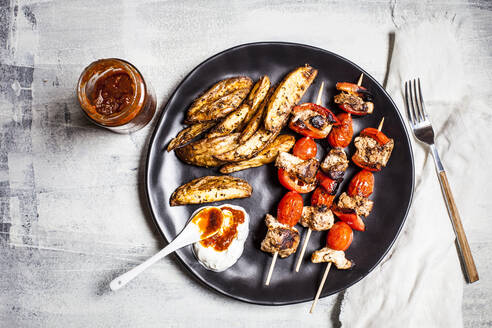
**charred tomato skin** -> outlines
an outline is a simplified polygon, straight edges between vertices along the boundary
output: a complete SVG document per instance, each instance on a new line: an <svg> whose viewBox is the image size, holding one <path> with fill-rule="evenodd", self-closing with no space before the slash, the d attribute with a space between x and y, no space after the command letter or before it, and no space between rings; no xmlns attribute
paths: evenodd
<svg viewBox="0 0 492 328"><path fill-rule="evenodd" d="M311 206L320 207L325 205L328 209L332 206L335 196L325 190L326 189L320 186L316 188L311 196Z"/></svg>
<svg viewBox="0 0 492 328"><path fill-rule="evenodd" d="M337 118L340 122L340 124L333 127L328 136L328 141L331 146L335 148L339 147L343 148L347 147L350 143L352 139L353 135L352 119L350 113L341 113L337 115Z"/></svg>
<svg viewBox="0 0 492 328"><path fill-rule="evenodd" d="M329 231L327 236L326 243L327 247L336 250L340 251L344 251L348 249L353 239L353 232L351 227L347 223L340 221L335 223Z"/></svg>
<svg viewBox="0 0 492 328"><path fill-rule="evenodd" d="M294 191L290 191L285 194L281 200L278 205L277 214L277 220L281 223L291 226L291 227L297 224L300 219L302 215L303 205L303 201L302 197L298 192Z"/></svg>
<svg viewBox="0 0 492 328"><path fill-rule="evenodd" d="M294 155L304 160L308 160L316 157L317 151L317 145L315 141L309 137L303 137L296 142L293 149L293 155Z"/></svg>
<svg viewBox="0 0 492 328"><path fill-rule="evenodd" d="M351 179L347 192L349 196L354 196L358 195L364 197L369 197L373 193L374 185L374 176L372 172L368 170L364 169L360 171Z"/></svg>

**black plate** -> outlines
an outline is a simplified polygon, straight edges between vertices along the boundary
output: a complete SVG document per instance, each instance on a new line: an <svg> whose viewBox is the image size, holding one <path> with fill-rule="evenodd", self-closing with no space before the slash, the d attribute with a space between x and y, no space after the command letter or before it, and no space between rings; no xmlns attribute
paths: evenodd
<svg viewBox="0 0 492 328"><path fill-rule="evenodd" d="M327 296L347 288L367 275L380 261L393 244L404 222L413 195L414 173L412 152L407 132L396 106L378 82L359 67L346 59L323 49L298 44L275 42L263 42L241 45L224 51L208 59L197 67L183 80L169 100L156 127L148 153L146 177L146 190L153 217L164 237L169 243L182 228L198 205L169 207L169 199L173 191L182 184L198 177L220 174L217 169L209 169L190 166L180 161L173 152L167 153L165 148L170 139L184 127L182 123L186 110L193 100L217 81L236 75L246 75L255 80L266 73L275 84L286 74L298 66L307 63L319 70L317 78L305 95L302 102L313 101L321 82L325 82L324 104L339 112L331 101L336 93L335 87L336 81L356 81L362 71L365 76L363 83L374 95L375 113L366 117L354 119L354 132L356 136L363 127L376 127L384 115L385 121L383 131L395 140L395 148L387 167L375 175L374 209L366 221L366 232L354 232L354 241L345 255L356 263L354 269L342 271L332 268L321 296ZM264 218L266 213L275 214L278 201L286 191L277 181L276 169L270 165L238 172L231 175L246 179L253 186L254 192L250 198L228 201L246 208L251 217L250 230L243 255L236 264L224 272L218 273L207 270L196 261L190 245L176 252L178 257L185 267L203 283L221 293L242 301L268 305L280 305L312 300L315 295L325 264L312 264L309 259L312 252L325 245L326 232L313 232L300 273L292 271L298 254L277 261L270 286L263 285L271 256L260 251L260 244L266 233ZM357 168L350 166L340 190L344 190ZM320 148L323 154L328 144L322 142ZM298 225L302 236L306 230ZM353 148L349 148L349 155L353 154Z"/></svg>

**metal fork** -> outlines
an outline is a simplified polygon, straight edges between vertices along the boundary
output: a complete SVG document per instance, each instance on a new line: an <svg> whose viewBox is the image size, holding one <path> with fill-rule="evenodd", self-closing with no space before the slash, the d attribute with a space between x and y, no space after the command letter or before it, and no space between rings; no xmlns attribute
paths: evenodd
<svg viewBox="0 0 492 328"><path fill-rule="evenodd" d="M425 107L421 90L420 79L405 82L405 96L407 115L414 134L417 140L426 144L430 147L432 153L442 192L451 221L457 240L458 252L467 282L472 283L479 280L478 274L464 230L461 221L460 216L453 197L447 177L436 148L434 140L434 132Z"/></svg>

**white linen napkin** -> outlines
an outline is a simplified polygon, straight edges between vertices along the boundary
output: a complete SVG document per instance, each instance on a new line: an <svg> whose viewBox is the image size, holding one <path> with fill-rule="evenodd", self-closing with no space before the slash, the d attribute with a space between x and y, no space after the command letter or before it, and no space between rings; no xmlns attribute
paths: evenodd
<svg viewBox="0 0 492 328"><path fill-rule="evenodd" d="M414 152L416 180L413 203L404 227L395 245L382 262L363 280L346 291L341 307L340 320L343 327L461 327L463 323L461 306L464 280L454 242L455 238L442 196L432 157L427 148L415 140L409 126L407 125ZM469 185L470 175L464 176L463 172L482 168L465 156L474 154L476 132L471 131L465 126L463 118L470 111L486 113L483 104L471 104L473 88L466 82L461 57L461 48L458 41L458 24L452 20L436 19L427 22L409 23L396 31L395 44L386 88L393 98L406 122L407 117L403 101L404 81L417 77L421 79L423 96L436 133L436 142L452 187ZM453 188L455 197L466 197L464 191ZM368 220L378 220L369 216ZM466 231L466 217L464 223Z"/></svg>

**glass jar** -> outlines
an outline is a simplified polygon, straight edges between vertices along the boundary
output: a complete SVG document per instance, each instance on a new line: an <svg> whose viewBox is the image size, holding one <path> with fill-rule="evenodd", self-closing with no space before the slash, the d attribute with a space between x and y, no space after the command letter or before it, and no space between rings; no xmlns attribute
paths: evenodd
<svg viewBox="0 0 492 328"><path fill-rule="evenodd" d="M146 82L140 72L130 63L120 59L111 58L97 60L84 69L80 77L77 88L78 100L83 111L91 122L118 133L128 133L136 131L145 126L152 118L156 109L156 100L154 91L150 83Z"/></svg>

